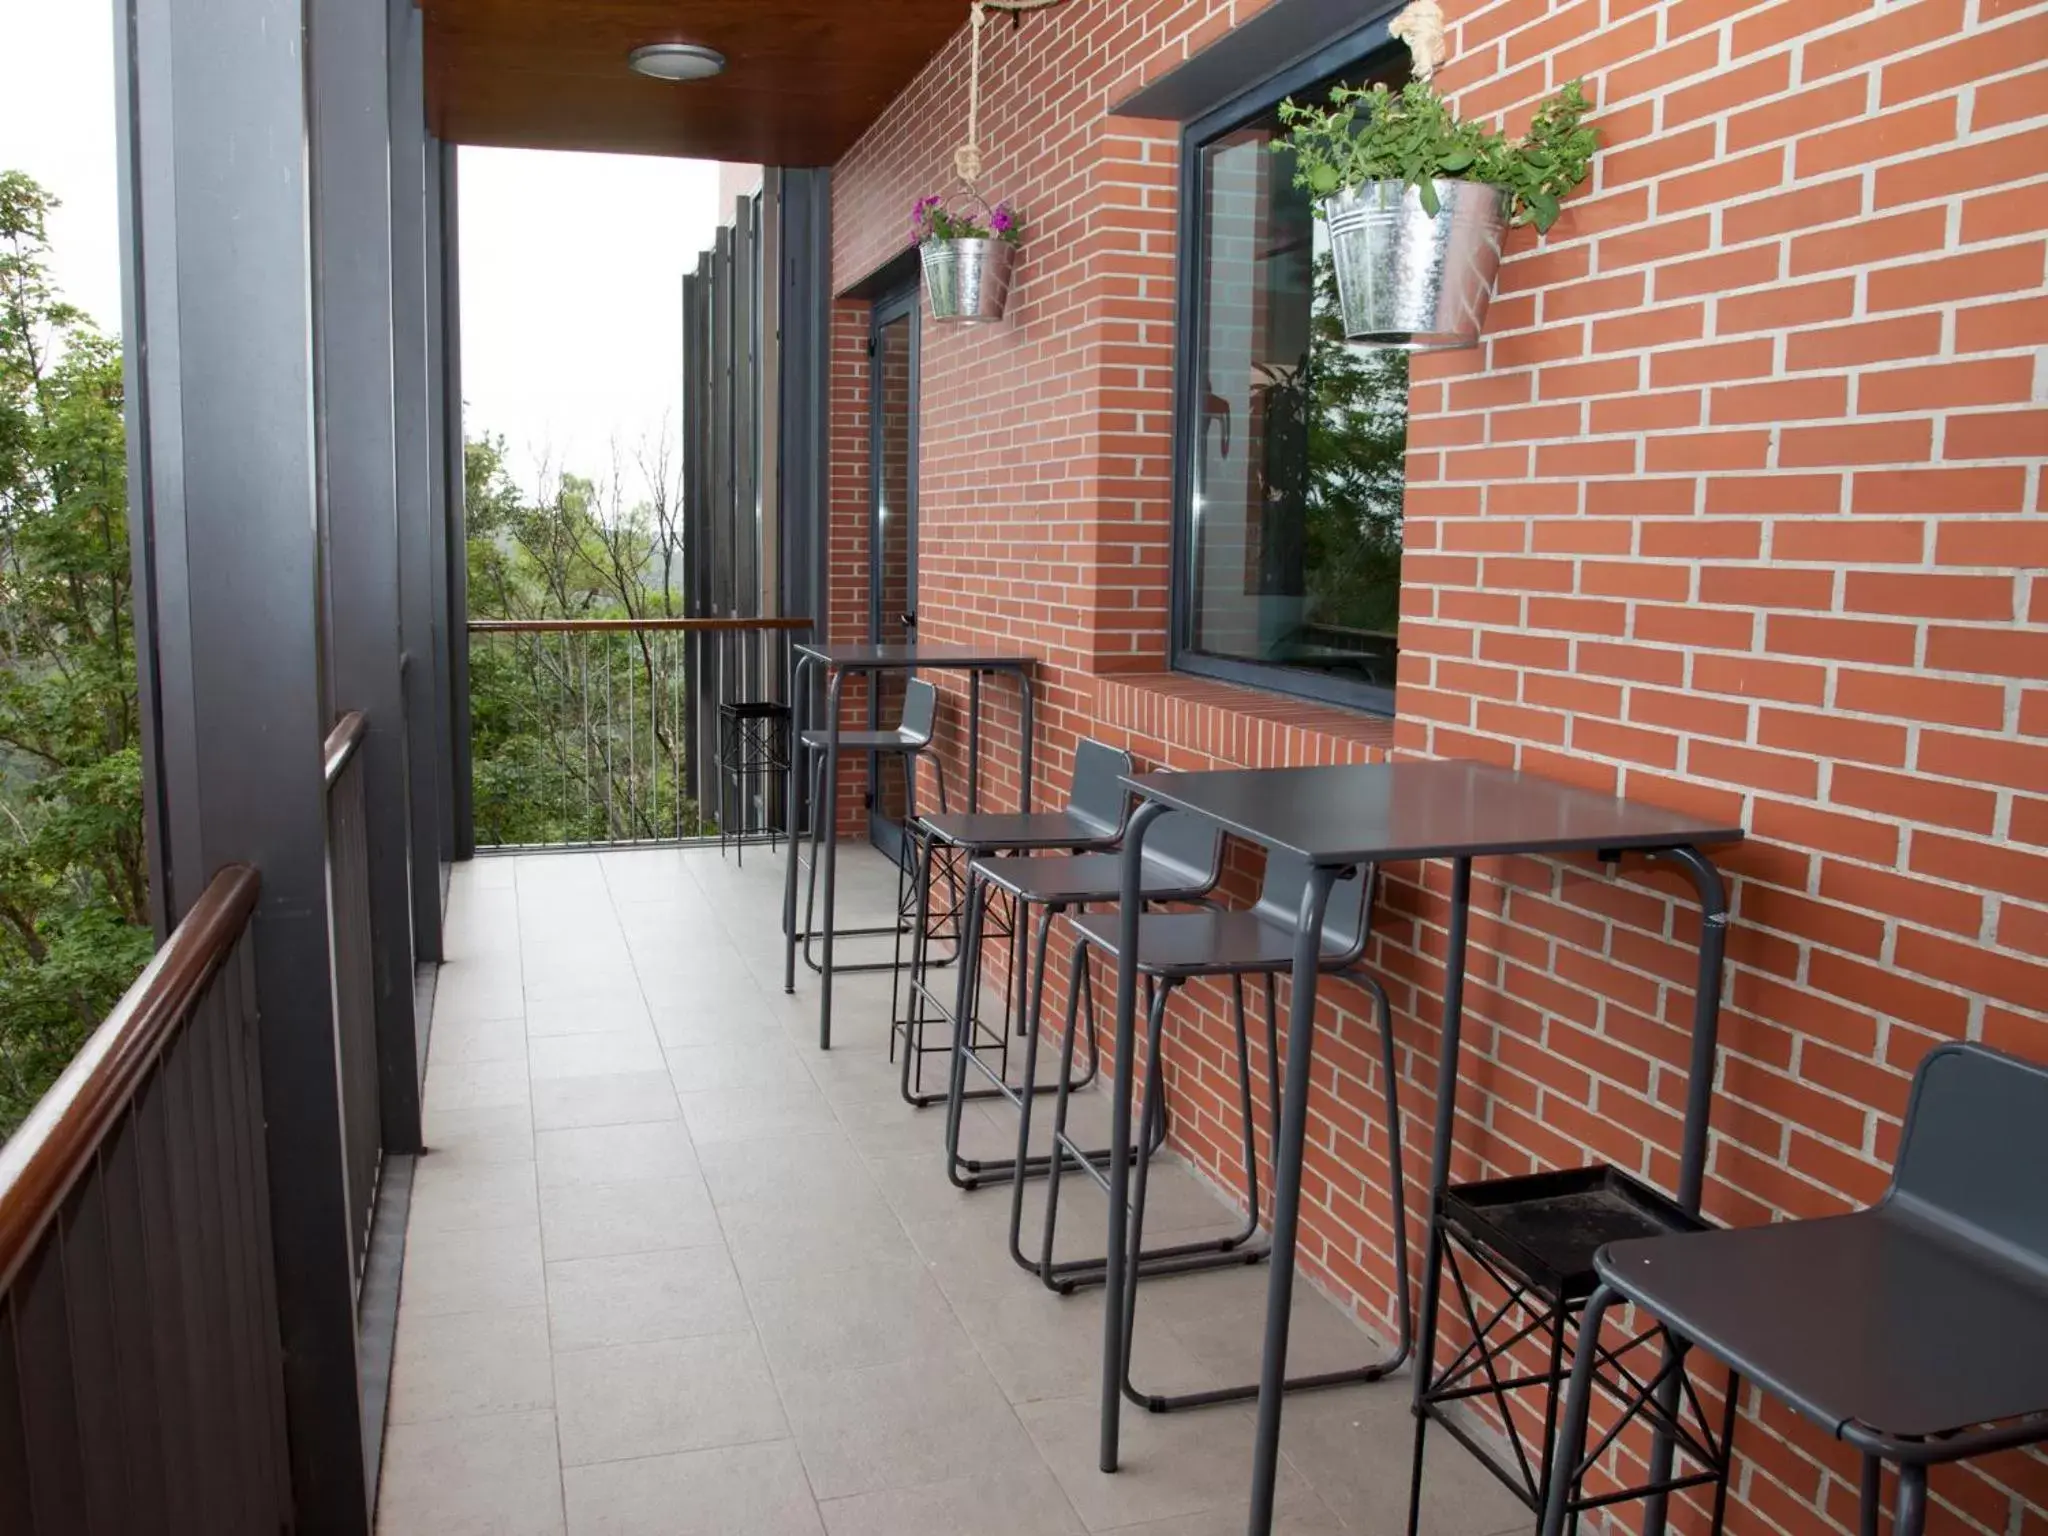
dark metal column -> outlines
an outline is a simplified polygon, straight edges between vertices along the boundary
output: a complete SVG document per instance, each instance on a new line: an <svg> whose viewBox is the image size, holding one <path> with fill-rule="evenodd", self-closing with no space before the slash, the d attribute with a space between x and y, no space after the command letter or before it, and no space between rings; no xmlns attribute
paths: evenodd
<svg viewBox="0 0 2048 1536"><path fill-rule="evenodd" d="M446 470L447 423L451 402L448 395L445 231L444 146L430 135L424 137L424 204L428 449L430 464L430 520L426 541L430 593L434 736L433 741L437 852L437 893L445 910L448 871L456 849L451 741L453 716L450 590L449 485ZM452 406L459 413L459 394Z"/></svg>
<svg viewBox="0 0 2048 1536"><path fill-rule="evenodd" d="M317 525L311 199L306 143L311 123L302 0L117 0L130 497L151 815L158 834L152 880L167 921L185 912L220 865L241 859L262 872L253 933L278 1309L297 1530L307 1536L363 1536L369 1530L329 968L322 743L329 720L322 678L322 574Z"/></svg>
<svg viewBox="0 0 2048 1536"><path fill-rule="evenodd" d="M441 959L440 819L434 617L434 494L436 445L431 413L428 346L427 145L423 116L423 21L411 0L389 0L389 73L394 361L401 630L404 653L411 831L414 946L419 960Z"/></svg>
<svg viewBox="0 0 2048 1536"><path fill-rule="evenodd" d="M446 547L449 678L449 758L455 859L468 859L474 855L467 581L465 429L462 404L458 152L455 145L436 142L440 166L442 393L442 478L446 486L443 531Z"/></svg>
<svg viewBox="0 0 2048 1536"><path fill-rule="evenodd" d="M363 783L382 1138L386 1151L416 1152L421 1135L414 1029L413 944L407 814L407 757L400 661L399 575L393 403L392 314L386 29L381 12L344 0L311 0L309 11L314 98L312 166L319 217L315 223L314 326L327 612L328 676L335 712L361 710L369 726L359 754Z"/></svg>

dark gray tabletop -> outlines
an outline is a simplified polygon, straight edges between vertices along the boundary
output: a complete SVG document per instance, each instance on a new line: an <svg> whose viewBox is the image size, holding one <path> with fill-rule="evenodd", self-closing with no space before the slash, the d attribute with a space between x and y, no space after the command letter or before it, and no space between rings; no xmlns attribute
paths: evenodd
<svg viewBox="0 0 2048 1536"><path fill-rule="evenodd" d="M1666 847L1738 841L1744 830L1638 802L1622 800L1526 773L1465 761L1406 761L1384 764L1141 774L1123 781L1141 796L1207 817L1237 837L1298 854L1315 864L1336 865L1442 857Z"/></svg>
<svg viewBox="0 0 2048 1536"><path fill-rule="evenodd" d="M985 668L1015 668L1028 665L1036 658L1017 652L966 646L815 642L801 642L795 647L798 653L814 658L835 669L870 670L904 670L928 667L941 669Z"/></svg>

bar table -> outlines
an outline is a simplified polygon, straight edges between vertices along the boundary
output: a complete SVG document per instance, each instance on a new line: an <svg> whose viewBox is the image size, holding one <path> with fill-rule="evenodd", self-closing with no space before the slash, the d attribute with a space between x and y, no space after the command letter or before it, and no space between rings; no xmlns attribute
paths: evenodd
<svg viewBox="0 0 2048 1536"><path fill-rule="evenodd" d="M1031 672L1035 658L1015 650L948 645L803 642L793 648L791 696L797 715L793 737L800 755L808 701L807 670L830 674L825 710L826 756L821 807L811 808L824 830L820 843L823 918L821 930L819 1048L831 1048L837 793L844 684L849 675L942 670L966 672L969 679L968 810L978 810L981 743L981 681L984 675L1006 674L1015 678L1021 698L1021 812L1030 811L1033 769L1034 695ZM799 852L797 797L793 786L786 798L786 828L790 842L784 894L785 992L794 993L798 941L796 920Z"/></svg>
<svg viewBox="0 0 2048 1536"><path fill-rule="evenodd" d="M1100 1468L1113 1473L1119 1460L1124 1269L1127 1261L1132 1059L1134 1054L1141 863L1147 828L1169 809L1193 811L1239 839L1299 855L1313 866L1298 919L1280 1125L1275 1136L1269 1285L1255 1439L1249 1536L1268 1536L1272 1529L1318 979L1318 943L1331 886L1366 865L1439 858L1452 860L1451 908L1430 1181L1430 1234L1418 1317L1417 1394L1432 1367L1441 1241L1435 1214L1449 1178L1473 859L1483 857L1591 852L1610 864L1626 850L1669 859L1688 873L1703 914L1678 1200L1696 1213L1703 1183L1727 911L1722 879L1701 848L1740 840L1743 829L1485 764L1462 761L1405 761L1379 764L1135 775L1125 781L1141 801L1124 839L1115 1028L1104 1360L1101 1394Z"/></svg>

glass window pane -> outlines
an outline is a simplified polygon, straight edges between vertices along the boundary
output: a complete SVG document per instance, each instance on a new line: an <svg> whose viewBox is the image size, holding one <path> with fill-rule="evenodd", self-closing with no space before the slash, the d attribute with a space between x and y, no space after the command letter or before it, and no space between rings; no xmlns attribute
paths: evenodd
<svg viewBox="0 0 2048 1536"><path fill-rule="evenodd" d="M1350 347L1342 338L1325 229L1292 181L1291 164L1270 151L1278 116L1270 112L1200 149L1201 238L1185 578L1188 589L1186 648L1197 653L1391 690L1395 671L1407 401L1407 354Z"/></svg>

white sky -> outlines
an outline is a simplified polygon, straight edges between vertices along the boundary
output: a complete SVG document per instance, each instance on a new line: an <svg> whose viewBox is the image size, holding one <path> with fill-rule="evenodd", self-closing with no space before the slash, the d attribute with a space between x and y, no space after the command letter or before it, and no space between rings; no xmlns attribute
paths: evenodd
<svg viewBox="0 0 2048 1536"><path fill-rule="evenodd" d="M540 455L581 474L606 474L615 437L623 447L680 424L680 278L711 238L719 214L718 167L710 162L466 149L460 155L465 423L470 433L495 432L507 438L515 474L530 489ZM0 168L25 170L63 201L50 226L53 275L64 294L111 334L121 327L112 0L0 0Z"/></svg>

